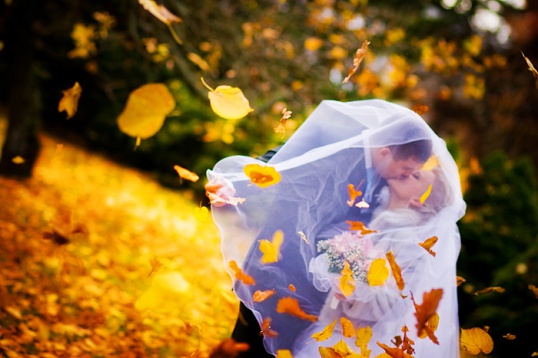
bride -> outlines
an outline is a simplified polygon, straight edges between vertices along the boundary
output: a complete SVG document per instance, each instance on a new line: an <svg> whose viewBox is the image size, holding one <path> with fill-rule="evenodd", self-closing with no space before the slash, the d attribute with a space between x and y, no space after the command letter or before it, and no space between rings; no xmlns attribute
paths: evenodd
<svg viewBox="0 0 538 358"><path fill-rule="evenodd" d="M332 316L345 315L358 327L370 326L373 333L369 348L374 355L384 352L375 342L389 345L405 324L409 329L408 335L415 343L415 357L458 357L458 332L455 267L461 243L456 225L466 209L462 198L457 168L443 140L434 133L420 116L405 107L380 100L367 100L351 102L323 101L302 125L267 163L246 156L235 156L223 159L207 175L210 184L216 189L212 198L212 215L220 231L224 264L233 281L233 289L243 304L251 310L262 330L265 350L273 355L282 350L293 351L296 355L315 347L313 357L318 356L317 346L330 346L330 340L318 342L308 336L313 329L322 328ZM359 223L378 231L364 236L365 242L370 239L373 248L383 254L392 249L406 284L403 290L396 289L392 275L382 286L367 287L357 279L355 292L345 300L338 300L336 308L329 307L338 293L319 258L323 256L318 250L322 243L351 230L350 223ZM443 295L438 307L439 325L435 333L440 345L418 337L411 295L420 306L424 294L433 289L442 289ZM376 155L417 140L430 142L436 169L417 171L413 161L385 161L383 165L375 165ZM411 205L396 214L392 207L397 196L417 174L433 180L429 195L424 190L419 198L423 205ZM259 171L271 179L267 185L259 185L243 171L247 165L259 165ZM417 244L435 236L439 238L434 247L435 257ZM439 190L444 187L449 198L438 206L433 202ZM402 163L412 175L403 174L387 175ZM378 184L387 184L390 188L376 195ZM263 260L267 251L272 251L276 261ZM332 340L342 336L336 326ZM444 178L444 184L435 184L438 178ZM350 349L359 349L351 344Z"/></svg>

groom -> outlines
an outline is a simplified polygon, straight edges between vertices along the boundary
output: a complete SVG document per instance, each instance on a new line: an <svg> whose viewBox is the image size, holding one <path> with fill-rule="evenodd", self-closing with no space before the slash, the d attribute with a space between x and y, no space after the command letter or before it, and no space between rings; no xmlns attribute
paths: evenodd
<svg viewBox="0 0 538 358"><path fill-rule="evenodd" d="M363 188L365 200L369 203L371 207L361 209L358 218L364 223L369 223L373 211L378 205L376 198L380 190L386 183L386 179L407 177L420 168L429 157L431 153L432 144L430 140L420 140L398 145L375 147L376 139L374 135L371 139L372 147L364 147L364 172L365 182ZM239 315L231 337L237 342L248 343L250 349L245 352L239 353L238 357L251 358L275 357L264 350L263 337L260 333L260 327L252 311L241 302ZM279 147L262 154L258 159L270 163L274 155L278 153ZM407 127L401 129L409 132L409 137L415 138L420 128Z"/></svg>

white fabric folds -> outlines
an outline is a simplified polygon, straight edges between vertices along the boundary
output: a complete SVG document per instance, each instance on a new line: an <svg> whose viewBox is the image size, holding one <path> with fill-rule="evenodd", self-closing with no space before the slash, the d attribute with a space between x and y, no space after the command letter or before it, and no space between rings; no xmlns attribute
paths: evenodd
<svg viewBox="0 0 538 358"><path fill-rule="evenodd" d="M267 351L275 355L278 350L291 350L295 357L319 357L319 347L331 347L343 339L351 349L360 352L354 338L344 338L337 318L346 316L356 327L371 327L373 334L368 346L372 358L383 352L376 341L392 347L391 339L401 334L404 324L409 328L408 337L415 341L413 357L459 357L459 330L456 289L456 263L460 248L460 238L456 223L465 212L457 167L443 140L436 135L419 115L405 107L381 100L368 100L343 103L327 100L321 103L267 164L251 157L233 156L221 160L207 174L210 183L221 185L216 196L243 198L241 203L212 205L212 216L220 231L224 264L232 279L235 293L242 302L253 311L258 321L271 321L271 327L278 335L268 335L263 339ZM432 153L446 180L448 197L442 210L426 219L408 207L396 212L384 209L383 195L377 195L368 209L350 205L349 183L360 190L365 190L367 168L371 166L371 149L401 144L428 138L432 143ZM332 297L339 291L340 270L332 269L326 252L317 249L327 240L336 238L353 243L353 235L364 239L358 249L367 261L369 256L383 257L391 249L402 272L406 287L400 292L392 273L382 286L370 286L367 281L355 278L355 291L347 299L334 301ZM433 289L443 289L443 295L438 308L439 324L435 334L440 344L417 337L415 310L411 297L411 292L417 304L422 303L424 293ZM252 183L243 170L245 165L253 163L274 168L282 177L278 183L264 188ZM284 236L277 263L262 263L261 240L272 241L278 229ZM310 336L322 330L335 319L336 323L332 338L318 342ZM350 230L349 221L361 222L377 232L364 235ZM290 302L291 297L305 314L301 317L282 310L283 301ZM432 249L437 255L432 255L418 244L435 235L439 239ZM259 302L254 299L255 291L275 290L273 295ZM248 284L238 278L238 269L255 280L255 284Z"/></svg>

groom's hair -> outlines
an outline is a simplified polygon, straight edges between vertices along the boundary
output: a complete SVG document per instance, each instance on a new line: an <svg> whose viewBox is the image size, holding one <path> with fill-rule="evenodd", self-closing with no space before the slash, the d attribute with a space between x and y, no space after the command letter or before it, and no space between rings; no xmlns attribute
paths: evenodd
<svg viewBox="0 0 538 358"><path fill-rule="evenodd" d="M402 144L389 146L388 147L391 151L394 160L400 161L401 160L406 160L410 158L414 158L418 161L423 163L427 161L431 154L432 148L432 141L429 139L422 139L424 140L419 140Z"/></svg>

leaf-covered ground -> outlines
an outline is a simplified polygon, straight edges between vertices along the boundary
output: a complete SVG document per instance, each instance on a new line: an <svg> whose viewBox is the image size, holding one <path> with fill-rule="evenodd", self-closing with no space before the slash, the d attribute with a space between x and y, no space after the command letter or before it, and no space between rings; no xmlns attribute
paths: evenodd
<svg viewBox="0 0 538 358"><path fill-rule="evenodd" d="M149 177L136 171L119 166L101 157L50 137L42 136L43 147L32 179L20 181L0 177L0 357L173 357L206 356L218 342L229 336L237 311L237 301L232 294L230 280L223 267L219 246L218 231L209 217L204 223L194 215L197 204L175 191L164 189Z"/></svg>

